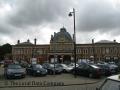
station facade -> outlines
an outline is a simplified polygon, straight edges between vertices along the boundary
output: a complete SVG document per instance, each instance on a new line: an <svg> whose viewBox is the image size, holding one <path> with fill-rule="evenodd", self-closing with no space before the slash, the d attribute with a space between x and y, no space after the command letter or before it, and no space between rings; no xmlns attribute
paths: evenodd
<svg viewBox="0 0 120 90"><path fill-rule="evenodd" d="M65 27L61 28L59 32L55 33L53 34L55 35L51 35L50 44L44 44L38 45L37 43L37 39L34 39L34 43L31 43L30 40L28 40L25 42L20 42L20 40L19 39L16 45L12 45L12 54L13 60L24 60L28 62L30 62L31 58L36 58L38 62L42 63L43 62L52 62L54 61L59 63L63 63L74 62L74 42L72 36L67 31ZM76 44L76 56L77 60L86 60L103 61L118 61L120 58L120 43L116 42L116 40L110 41L106 40L102 40L98 42L94 42L94 40L92 40L91 43L85 44Z"/></svg>

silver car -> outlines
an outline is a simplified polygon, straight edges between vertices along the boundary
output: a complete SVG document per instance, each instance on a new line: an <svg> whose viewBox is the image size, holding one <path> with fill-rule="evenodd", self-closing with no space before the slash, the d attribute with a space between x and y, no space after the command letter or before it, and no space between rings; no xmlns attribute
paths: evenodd
<svg viewBox="0 0 120 90"><path fill-rule="evenodd" d="M23 68L18 64L9 64L8 67L5 68L4 73L4 74L7 79L14 78L24 78L26 74L26 70Z"/></svg>

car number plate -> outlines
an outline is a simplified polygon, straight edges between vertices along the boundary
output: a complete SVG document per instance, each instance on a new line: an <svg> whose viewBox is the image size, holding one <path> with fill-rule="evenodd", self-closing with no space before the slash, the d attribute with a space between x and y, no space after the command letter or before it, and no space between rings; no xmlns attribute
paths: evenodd
<svg viewBox="0 0 120 90"><path fill-rule="evenodd" d="M40 71L37 71L37 73L40 73Z"/></svg>
<svg viewBox="0 0 120 90"><path fill-rule="evenodd" d="M15 74L15 76L21 76L21 74Z"/></svg>

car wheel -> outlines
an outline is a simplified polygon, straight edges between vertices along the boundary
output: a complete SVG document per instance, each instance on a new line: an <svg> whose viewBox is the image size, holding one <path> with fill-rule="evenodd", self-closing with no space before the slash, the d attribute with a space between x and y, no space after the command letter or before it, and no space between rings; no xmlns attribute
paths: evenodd
<svg viewBox="0 0 120 90"><path fill-rule="evenodd" d="M49 71L49 74L52 75L52 71Z"/></svg>
<svg viewBox="0 0 120 90"><path fill-rule="evenodd" d="M33 76L36 76L36 73L33 73Z"/></svg>
<svg viewBox="0 0 120 90"><path fill-rule="evenodd" d="M51 75L55 74L54 73L54 71L51 71Z"/></svg>
<svg viewBox="0 0 120 90"><path fill-rule="evenodd" d="M66 71L67 70L63 69L63 73L66 73Z"/></svg>
<svg viewBox="0 0 120 90"><path fill-rule="evenodd" d="M22 78L25 78L26 76L24 74Z"/></svg>
<svg viewBox="0 0 120 90"><path fill-rule="evenodd" d="M92 78L93 76L93 74L91 73L89 73L89 77Z"/></svg>
<svg viewBox="0 0 120 90"><path fill-rule="evenodd" d="M72 74L75 74L75 70L72 70Z"/></svg>
<svg viewBox="0 0 120 90"><path fill-rule="evenodd" d="M6 79L10 79L10 77L6 75Z"/></svg>

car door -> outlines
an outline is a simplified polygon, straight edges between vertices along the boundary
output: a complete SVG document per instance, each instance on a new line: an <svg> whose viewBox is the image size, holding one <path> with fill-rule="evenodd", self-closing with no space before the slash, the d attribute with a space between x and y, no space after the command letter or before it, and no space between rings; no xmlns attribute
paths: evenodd
<svg viewBox="0 0 120 90"><path fill-rule="evenodd" d="M84 69L83 71L84 67L84 64L80 64L77 68L76 66L76 73L80 75L83 75Z"/></svg>
<svg viewBox="0 0 120 90"><path fill-rule="evenodd" d="M85 76L89 75L90 71L90 66L86 64L84 64L81 71L83 73L81 74Z"/></svg>

